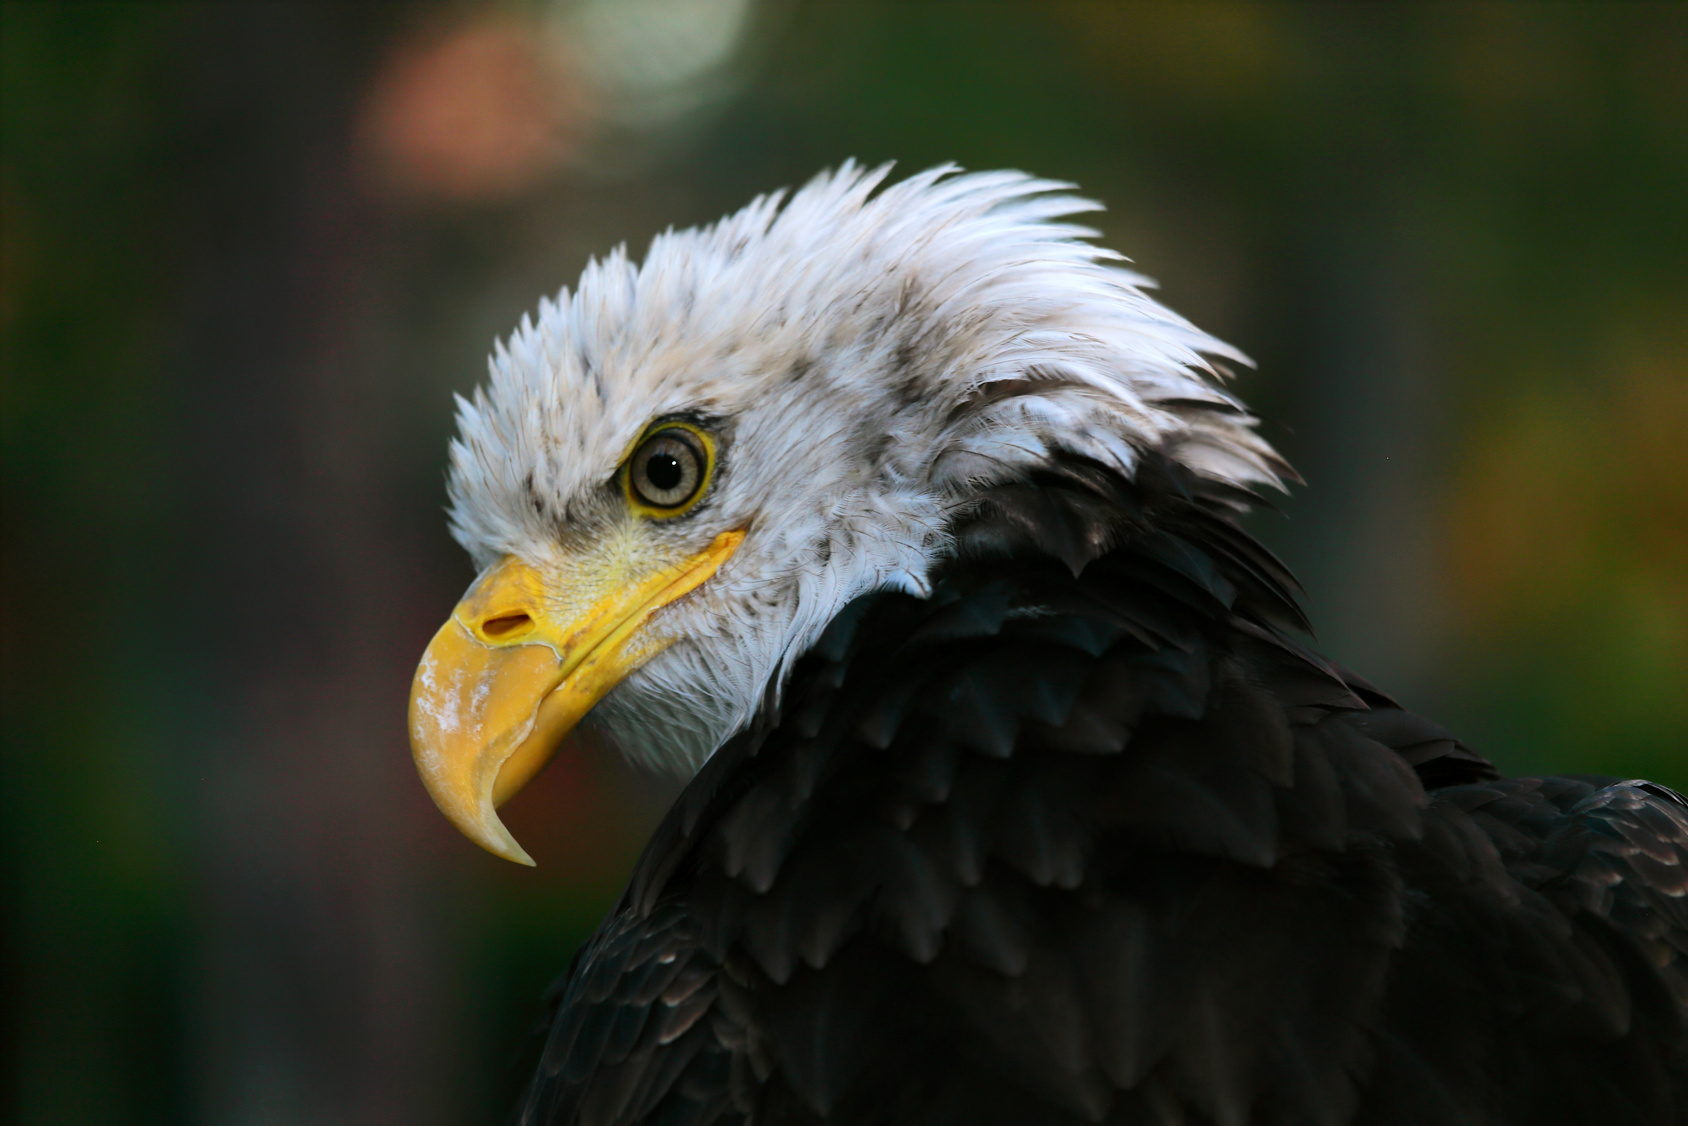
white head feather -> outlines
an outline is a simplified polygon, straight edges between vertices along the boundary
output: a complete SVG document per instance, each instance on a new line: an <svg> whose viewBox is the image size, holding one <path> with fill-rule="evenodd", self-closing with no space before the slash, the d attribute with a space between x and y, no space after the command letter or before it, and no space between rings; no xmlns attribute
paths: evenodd
<svg viewBox="0 0 1688 1126"><path fill-rule="evenodd" d="M748 527L745 543L710 582L664 610L646 627L675 642L600 701L591 718L636 760L689 772L752 718L766 694L846 602L877 587L922 593L951 546L946 526L982 487L1026 474L1063 450L1133 473L1143 450L1162 450L1198 473L1244 487L1278 486L1285 468L1236 401L1218 386L1214 357L1249 361L1144 294L1147 279L1113 264L1119 256L1082 240L1096 233L1062 220L1098 205L1061 193L1070 186L1011 172L960 174L946 165L875 192L889 171L845 165L791 195L764 196L712 227L660 234L640 266L619 250L587 266L574 293L564 290L493 352L489 384L460 405L450 473L453 533L481 567L511 553L539 566L561 554L588 552L636 520L642 549L685 556L729 528ZM631 445L652 420L673 414L708 420L720 438L721 466L704 502L672 522L633 517L612 482Z"/></svg>

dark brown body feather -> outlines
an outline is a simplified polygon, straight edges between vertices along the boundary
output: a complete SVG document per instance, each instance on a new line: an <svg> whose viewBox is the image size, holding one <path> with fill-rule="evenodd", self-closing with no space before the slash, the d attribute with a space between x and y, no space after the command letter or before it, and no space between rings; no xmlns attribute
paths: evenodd
<svg viewBox="0 0 1688 1126"><path fill-rule="evenodd" d="M854 602L799 665L780 706L720 750L688 787L647 849L622 900L558 987L538 1070L518 1115L521 1123L863 1123L1499 1124L1681 1122L1688 1102L1688 806L1663 787L1595 778L1505 779L1447 733L1310 653L1290 636L1302 623L1284 569L1233 523L1238 502L1154 459L1131 485L1084 463L991 494L959 532L961 553L929 600L879 593Z"/></svg>

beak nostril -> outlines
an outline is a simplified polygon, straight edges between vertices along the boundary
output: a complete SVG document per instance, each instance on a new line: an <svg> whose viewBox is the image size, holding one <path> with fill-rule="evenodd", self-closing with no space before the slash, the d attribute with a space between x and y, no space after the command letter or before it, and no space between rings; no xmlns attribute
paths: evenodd
<svg viewBox="0 0 1688 1126"><path fill-rule="evenodd" d="M527 613L519 611L494 617L481 622L480 632L489 640L506 640L527 632L533 627L533 621Z"/></svg>

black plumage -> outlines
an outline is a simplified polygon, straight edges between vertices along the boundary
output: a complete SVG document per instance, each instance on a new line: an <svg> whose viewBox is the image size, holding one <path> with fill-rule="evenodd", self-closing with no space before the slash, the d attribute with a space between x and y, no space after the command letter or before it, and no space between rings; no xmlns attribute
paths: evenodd
<svg viewBox="0 0 1688 1126"><path fill-rule="evenodd" d="M1066 458L1033 479L990 489L955 530L957 550L927 599L883 591L852 602L798 665L779 703L713 755L667 815L615 909L554 991L538 1069L517 1115L520 1123L883 1123L1494 1124L1682 1122L1688 1100L1688 804L1663 786L1601 778L1506 779L1453 736L1303 647L1293 578L1236 523L1246 497L1151 454L1130 482L1097 464Z"/></svg>

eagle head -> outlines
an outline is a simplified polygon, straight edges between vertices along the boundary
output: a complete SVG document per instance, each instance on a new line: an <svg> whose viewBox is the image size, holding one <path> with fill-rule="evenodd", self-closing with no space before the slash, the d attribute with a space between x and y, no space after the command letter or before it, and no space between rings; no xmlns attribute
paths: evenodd
<svg viewBox="0 0 1688 1126"><path fill-rule="evenodd" d="M1145 295L1147 283L1068 218L1098 206L1063 193L1070 186L1011 172L965 174L941 166L879 190L889 170L844 165L790 195L763 196L715 226L658 235L641 265L616 250L494 348L488 383L460 403L449 478L453 531L480 573L424 654L413 683L409 723L415 762L435 803L470 838L505 858L532 863L495 811L542 768L571 729L587 720L637 762L688 774L775 697L787 671L847 602L879 588L925 595L957 546L953 529L992 487L1028 479L1058 458L1084 458L1130 479L1146 454L1162 454L1198 474L1245 489L1278 485L1287 471L1240 404L1219 386L1223 361L1247 358Z"/></svg>

